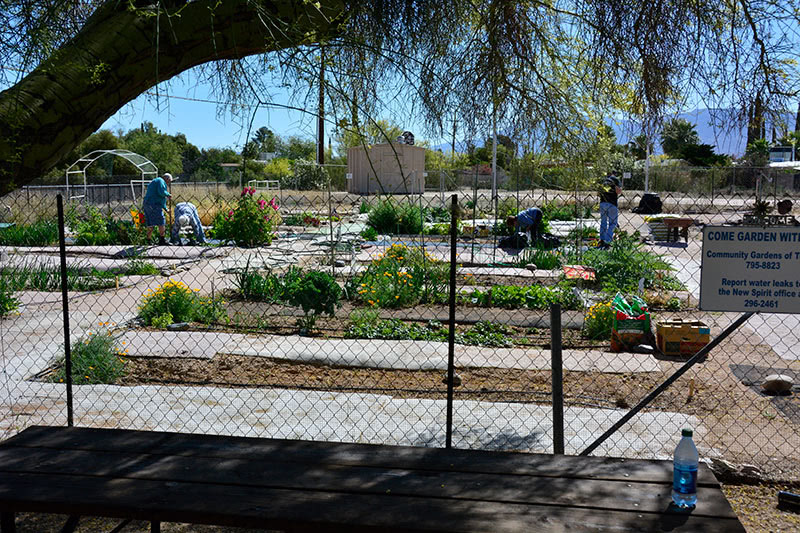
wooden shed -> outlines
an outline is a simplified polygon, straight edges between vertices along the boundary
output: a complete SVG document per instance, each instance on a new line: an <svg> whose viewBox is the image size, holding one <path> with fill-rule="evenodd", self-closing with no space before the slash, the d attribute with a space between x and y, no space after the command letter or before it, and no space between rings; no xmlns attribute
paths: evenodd
<svg viewBox="0 0 800 533"><path fill-rule="evenodd" d="M348 149L348 172L347 189L349 193L364 194L386 193L407 194L420 194L424 192L425 186L425 148L408 144L394 143L373 145L367 150L362 147L353 147Z"/></svg>

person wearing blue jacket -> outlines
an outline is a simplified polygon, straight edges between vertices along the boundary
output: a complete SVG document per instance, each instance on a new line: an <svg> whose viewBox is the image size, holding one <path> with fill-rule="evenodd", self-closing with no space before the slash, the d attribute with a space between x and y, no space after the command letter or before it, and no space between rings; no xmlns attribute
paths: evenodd
<svg viewBox="0 0 800 533"><path fill-rule="evenodd" d="M182 243L181 238L181 233L186 233L190 230L189 243L191 244L195 242L201 243L205 243L205 236L201 220L195 205L189 202L180 202L175 205L174 210L174 219L171 231L171 243L180 245Z"/></svg>
<svg viewBox="0 0 800 533"><path fill-rule="evenodd" d="M534 245L538 240L542 233L543 212L538 208L532 207L520 212L515 216L511 216L507 217L506 222L507 226L514 232L525 232L529 240L529 244Z"/></svg>
<svg viewBox="0 0 800 533"><path fill-rule="evenodd" d="M165 228L166 222L164 212L167 208L167 199L171 196L168 190L168 186L172 180L172 174L166 173L161 177L156 178L149 183L143 200L142 209L145 216L145 224L147 228L147 238L149 243L152 236L152 228L157 225L159 232L159 245L166 245L165 234Z"/></svg>

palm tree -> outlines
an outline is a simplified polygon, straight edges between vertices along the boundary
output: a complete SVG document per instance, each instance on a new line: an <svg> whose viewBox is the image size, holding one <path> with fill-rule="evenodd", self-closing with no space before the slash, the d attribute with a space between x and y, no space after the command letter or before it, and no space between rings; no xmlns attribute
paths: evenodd
<svg viewBox="0 0 800 533"><path fill-rule="evenodd" d="M672 157L680 157L682 149L688 145L699 144L700 140L694 124L682 119L675 118L664 124L661 136L661 144L663 149L666 154Z"/></svg>

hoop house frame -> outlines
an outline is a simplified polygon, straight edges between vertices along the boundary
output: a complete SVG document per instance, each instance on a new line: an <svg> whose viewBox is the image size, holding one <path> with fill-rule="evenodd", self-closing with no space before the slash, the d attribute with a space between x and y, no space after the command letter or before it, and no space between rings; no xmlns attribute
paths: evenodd
<svg viewBox="0 0 800 533"><path fill-rule="evenodd" d="M142 194L144 194L145 183L148 182L148 176L150 181L158 175L158 170L155 164L145 157L141 155L127 150L119 149L111 150L95 150L81 157L66 169L65 177L66 181L67 196L70 201L77 199L86 198L87 192L86 169L99 159L108 154L121 157L127 160L139 169L141 173L141 180L134 180L142 182ZM70 195L70 176L77 177L83 176L83 194L76 196ZM133 180L131 186L133 192ZM73 179L73 183L77 180Z"/></svg>

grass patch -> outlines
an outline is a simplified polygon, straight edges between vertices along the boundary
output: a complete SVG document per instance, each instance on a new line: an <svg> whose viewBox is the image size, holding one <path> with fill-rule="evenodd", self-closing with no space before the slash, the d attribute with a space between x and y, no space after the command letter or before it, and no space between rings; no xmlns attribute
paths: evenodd
<svg viewBox="0 0 800 533"><path fill-rule="evenodd" d="M30 290L48 292L56 292L61 290L61 275L60 268L56 266L38 263L33 263L16 267L7 267L0 269L0 274L9 290L14 291ZM67 267L67 290L81 292L107 289L115 286L115 274L111 272L100 271L93 268Z"/></svg>
<svg viewBox="0 0 800 533"><path fill-rule="evenodd" d="M56 220L44 220L31 224L22 224L0 229L0 245L7 246L46 246L54 244L58 242L58 226Z"/></svg>
<svg viewBox="0 0 800 533"><path fill-rule="evenodd" d="M424 325L404 322L398 319L380 319L378 313L372 310L356 310L351 315L351 324L345 334L345 338L362 339L408 340L446 342L448 338L448 328L437 321L433 320ZM463 332L457 332L455 336L455 342L459 344L492 347L509 347L513 345L512 339L508 335L508 327L501 324L486 322L480 322Z"/></svg>
<svg viewBox="0 0 800 533"><path fill-rule="evenodd" d="M73 344L71 348L72 380L74 384L113 384L118 379L125 375L125 365L123 357L127 352L118 348L115 340L109 331L97 334L90 334L86 337ZM50 381L58 383L66 382L66 372L65 355L57 361L58 369L50 376Z"/></svg>

